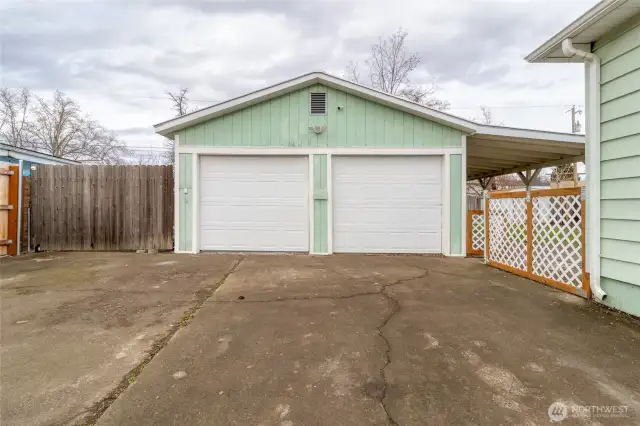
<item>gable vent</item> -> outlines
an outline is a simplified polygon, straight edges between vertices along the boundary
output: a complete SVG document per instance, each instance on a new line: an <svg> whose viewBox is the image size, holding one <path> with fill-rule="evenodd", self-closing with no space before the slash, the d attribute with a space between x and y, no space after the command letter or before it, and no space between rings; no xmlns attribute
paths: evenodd
<svg viewBox="0 0 640 426"><path fill-rule="evenodd" d="M326 99L326 93L310 93L310 114L326 114L327 110Z"/></svg>

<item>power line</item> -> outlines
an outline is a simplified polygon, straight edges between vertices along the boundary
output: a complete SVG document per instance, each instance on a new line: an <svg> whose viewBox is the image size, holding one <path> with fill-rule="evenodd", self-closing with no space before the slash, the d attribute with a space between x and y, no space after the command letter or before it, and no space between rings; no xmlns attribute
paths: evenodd
<svg viewBox="0 0 640 426"><path fill-rule="evenodd" d="M570 103L568 104L560 104L538 105L487 105L483 104L475 107L469 107L467 106L463 107L459 107L453 106L448 109L453 110L478 110L482 106L493 109L513 109L536 108L564 108L575 104Z"/></svg>

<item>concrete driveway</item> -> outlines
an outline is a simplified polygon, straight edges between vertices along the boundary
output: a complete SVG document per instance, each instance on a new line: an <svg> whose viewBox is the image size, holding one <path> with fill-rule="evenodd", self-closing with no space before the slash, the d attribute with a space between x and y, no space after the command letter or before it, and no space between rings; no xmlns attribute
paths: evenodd
<svg viewBox="0 0 640 426"><path fill-rule="evenodd" d="M154 425L177 424L263 425L464 424L549 424L549 404L616 407L616 418L606 413L579 418L569 410L567 424L638 424L640 412L640 325L634 320L615 315L581 299L482 265L476 260L413 256L372 256L340 255L325 257L296 256L176 255L143 256L131 255L108 255L136 260L134 276L110 268L108 280L122 293L119 306L131 306L110 329L98 320L91 324L92 307L106 305L79 302L82 307L69 323L46 324L42 318L52 318L46 307L32 307L33 316L19 315L18 299L10 303L11 318L5 318L6 294L3 300L3 390L16 384L22 392L34 392L43 387L50 390L32 402L16 394L3 399L3 419L12 424L80 423ZM67 339L71 354L63 358L58 342L37 346L37 354L26 344L41 333L68 336L78 327L77 340ZM31 409L54 399L67 416L54 417L47 410L34 417ZM100 263L98 254L67 254L56 262L86 265L86 257ZM19 280L4 276L3 294L17 292ZM128 348L138 355L121 368L118 355ZM157 354L143 369L135 367L149 348ZM173 291L163 296L156 295L152 277ZM62 275L48 282L61 288L50 296L62 299ZM88 385L96 399L91 401L76 390ZM119 384L128 388L119 395L109 391ZM57 389L64 375L69 376L63 392ZM27 332L30 322L41 327ZM123 385L119 380L132 368ZM56 379L56 387L49 382L52 373ZM17 324L19 316L29 322ZM24 327L22 334L10 330ZM105 364L112 370L102 374ZM170 327L180 321L183 327Z"/></svg>

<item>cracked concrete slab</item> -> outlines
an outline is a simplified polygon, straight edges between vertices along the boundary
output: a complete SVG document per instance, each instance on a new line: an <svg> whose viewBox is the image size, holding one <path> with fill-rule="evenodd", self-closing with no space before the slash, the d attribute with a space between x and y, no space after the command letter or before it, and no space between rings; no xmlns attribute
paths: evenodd
<svg viewBox="0 0 640 426"><path fill-rule="evenodd" d="M547 408L556 401L578 404L629 404L630 416L622 419L572 419L581 424L637 424L639 410L635 408L640 388L640 326L635 321L615 316L583 300L566 298L566 294L488 267L474 260L413 256L335 256L329 257L289 256L249 256L208 301L187 328L181 330L140 376L138 381L101 417L99 425L134 424L258 424L262 425L333 424L351 425L374 424L411 425L436 424L536 424L549 422Z"/></svg>
<svg viewBox="0 0 640 426"><path fill-rule="evenodd" d="M629 407L627 418L571 418L566 424L638 424L640 411L640 324L635 320L611 313L587 301L486 266L475 260L416 256L379 256L337 255L323 258L301 255L249 255L135 379L134 383L116 400L98 421L99 425L134 424L247 424L289 426L307 424L347 425L500 424L547 424L549 404L557 401L581 405L623 405ZM205 270L214 255L189 256L192 268Z"/></svg>
<svg viewBox="0 0 640 426"><path fill-rule="evenodd" d="M141 363L160 341L176 328L184 313L205 298L239 257L230 255L210 257L208 263L192 256L177 256L172 254L144 255L129 253L51 253L0 259L1 362L0 381L2 385L1 422L3 426L67 424L85 424L102 401L120 386L124 376Z"/></svg>

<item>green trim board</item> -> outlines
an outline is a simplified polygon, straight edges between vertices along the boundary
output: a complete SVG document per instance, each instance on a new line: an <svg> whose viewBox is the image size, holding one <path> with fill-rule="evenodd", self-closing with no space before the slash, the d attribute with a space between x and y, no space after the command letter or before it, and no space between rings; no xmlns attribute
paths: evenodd
<svg viewBox="0 0 640 426"><path fill-rule="evenodd" d="M313 172L311 176L313 180L313 205L314 213L313 222L314 232L313 231L314 240L310 243L314 253L323 254L328 253L328 237L330 232L328 222L329 207L328 198L328 155L313 155Z"/></svg>
<svg viewBox="0 0 640 426"><path fill-rule="evenodd" d="M179 164L179 207L179 221L178 225L179 229L178 233L179 239L177 245L179 251L192 251L193 221L192 207L194 203L192 198L193 190L193 173L192 164L193 166L192 154L179 154L178 158Z"/></svg>
<svg viewBox="0 0 640 426"><path fill-rule="evenodd" d="M436 147L461 147L462 132L438 123L332 88L316 84L210 120L179 131L179 146L230 147L413 147L419 148ZM311 92L327 92L327 115L311 115L309 109L309 96ZM314 125L324 127L323 131L317 134L311 129Z"/></svg>
<svg viewBox="0 0 640 426"><path fill-rule="evenodd" d="M450 254L455 255L461 255L463 251L462 221L463 217L462 194L463 187L462 176L462 155L450 155L450 240Z"/></svg>

